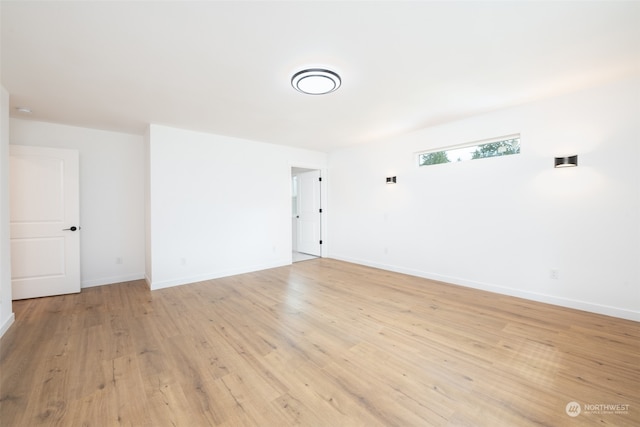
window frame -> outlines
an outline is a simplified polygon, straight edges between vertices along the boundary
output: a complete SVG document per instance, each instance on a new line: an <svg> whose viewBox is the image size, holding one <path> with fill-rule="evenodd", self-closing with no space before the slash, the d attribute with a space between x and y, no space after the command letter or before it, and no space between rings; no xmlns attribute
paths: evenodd
<svg viewBox="0 0 640 427"><path fill-rule="evenodd" d="M416 162L418 168L453 163L463 163L469 160L477 160L486 158L503 157L515 154L521 154L521 134L519 133L512 134L465 143L425 150L415 153ZM486 157L481 157L476 159L450 160L446 162L426 164L422 164L422 156L425 155L435 153L444 153L455 150L474 147L480 147L484 145L506 141L513 140L518 139L518 152L516 153L504 154Z"/></svg>

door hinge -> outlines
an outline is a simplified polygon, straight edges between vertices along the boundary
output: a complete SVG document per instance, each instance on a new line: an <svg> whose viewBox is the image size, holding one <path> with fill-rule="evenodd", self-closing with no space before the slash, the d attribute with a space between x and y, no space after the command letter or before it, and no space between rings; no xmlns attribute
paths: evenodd
<svg viewBox="0 0 640 427"><path fill-rule="evenodd" d="M321 241L320 239L319 244L322 245L323 243L322 239Z"/></svg>
<svg viewBox="0 0 640 427"><path fill-rule="evenodd" d="M322 181L322 177L319 177L319 181L321 182Z"/></svg>
<svg viewBox="0 0 640 427"><path fill-rule="evenodd" d="M321 207L319 210L319 213L322 213L323 211Z"/></svg>

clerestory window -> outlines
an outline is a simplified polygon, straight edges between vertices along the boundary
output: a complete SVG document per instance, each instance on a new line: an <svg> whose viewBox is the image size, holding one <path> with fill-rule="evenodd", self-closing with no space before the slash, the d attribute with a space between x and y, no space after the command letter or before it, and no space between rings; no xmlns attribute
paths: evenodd
<svg viewBox="0 0 640 427"><path fill-rule="evenodd" d="M446 149L439 149L422 152L418 154L418 166L425 166L457 162L493 157L511 155L520 153L520 135L511 135L509 136L450 147Z"/></svg>

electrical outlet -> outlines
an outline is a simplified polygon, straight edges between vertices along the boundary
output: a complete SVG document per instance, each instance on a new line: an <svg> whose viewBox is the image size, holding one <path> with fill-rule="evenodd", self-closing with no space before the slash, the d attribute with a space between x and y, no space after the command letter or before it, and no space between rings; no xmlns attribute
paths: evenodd
<svg viewBox="0 0 640 427"><path fill-rule="evenodd" d="M123 258L121 257L117 257L116 260L116 264L123 264Z"/></svg>
<svg viewBox="0 0 640 427"><path fill-rule="evenodd" d="M558 280L559 278L560 273L558 269L551 269L549 273L549 278L554 280Z"/></svg>
<svg viewBox="0 0 640 427"><path fill-rule="evenodd" d="M183 266L187 264L187 259L185 258L181 258L180 261Z"/></svg>

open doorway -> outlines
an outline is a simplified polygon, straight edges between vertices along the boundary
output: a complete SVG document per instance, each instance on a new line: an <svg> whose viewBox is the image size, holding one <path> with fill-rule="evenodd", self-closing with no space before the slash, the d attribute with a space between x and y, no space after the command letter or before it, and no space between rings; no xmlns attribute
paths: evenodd
<svg viewBox="0 0 640 427"><path fill-rule="evenodd" d="M321 175L320 170L293 167L291 171L292 199L292 261L296 262L321 257L322 233L322 222L321 217L322 213L321 198Z"/></svg>

